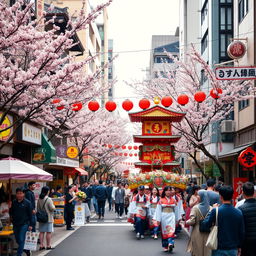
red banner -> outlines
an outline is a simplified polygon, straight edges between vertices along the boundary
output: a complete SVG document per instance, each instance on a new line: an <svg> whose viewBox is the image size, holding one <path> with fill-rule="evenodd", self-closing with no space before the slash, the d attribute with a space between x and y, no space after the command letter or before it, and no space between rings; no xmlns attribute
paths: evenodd
<svg viewBox="0 0 256 256"><path fill-rule="evenodd" d="M234 193L233 198L236 205L237 200L236 202L236 200L242 193L242 187L244 183L248 181L248 178L242 178L238 177L240 178L235 178L233 179Z"/></svg>

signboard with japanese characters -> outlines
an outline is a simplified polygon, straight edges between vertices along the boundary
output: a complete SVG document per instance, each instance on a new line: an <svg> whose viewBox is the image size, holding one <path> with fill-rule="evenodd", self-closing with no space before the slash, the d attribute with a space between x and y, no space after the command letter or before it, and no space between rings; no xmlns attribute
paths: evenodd
<svg viewBox="0 0 256 256"><path fill-rule="evenodd" d="M248 149L243 150L240 154L238 158L239 163L244 167L247 169L245 170L252 169L256 164L256 152L250 147L246 148Z"/></svg>
<svg viewBox="0 0 256 256"><path fill-rule="evenodd" d="M85 208L84 204L76 204L75 207L75 220L74 225L77 226L83 226L85 223Z"/></svg>
<svg viewBox="0 0 256 256"><path fill-rule="evenodd" d="M233 195L234 202L237 203L237 199L242 193L242 187L244 183L248 181L248 178L243 178L237 177L239 178L234 178L233 183L234 194Z"/></svg>
<svg viewBox="0 0 256 256"><path fill-rule="evenodd" d="M249 80L256 79L256 66L247 66L241 67L241 66L239 67L217 67L215 71L217 80Z"/></svg>
<svg viewBox="0 0 256 256"><path fill-rule="evenodd" d="M241 58L245 55L246 51L246 46L243 42L236 40L238 41L234 41L230 43L227 49L228 56L233 59L237 59Z"/></svg>

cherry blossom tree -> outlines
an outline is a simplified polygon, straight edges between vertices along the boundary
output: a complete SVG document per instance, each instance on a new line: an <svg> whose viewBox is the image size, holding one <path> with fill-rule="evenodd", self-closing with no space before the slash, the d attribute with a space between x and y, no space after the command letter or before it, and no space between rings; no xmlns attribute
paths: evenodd
<svg viewBox="0 0 256 256"><path fill-rule="evenodd" d="M179 111L186 112L186 116L181 123L173 123L176 133L180 133L184 138L177 144L176 148L178 152L183 152L189 154L196 161L196 151L201 152L215 163L221 171L225 171L217 157L209 152L207 145L210 141L209 129L212 123L221 121L229 116L233 110L235 102L248 99L254 97L255 89L253 84L248 81L221 81L217 80L214 72L198 53L194 49L187 55L186 62L174 58L174 66L162 77L131 85L141 96L154 98L156 96L162 97L167 96L172 96L173 100L172 108ZM197 91L204 91L207 95L206 99L201 104L195 101L194 96ZM180 94L186 94L189 98L189 102L184 106L178 104L177 99ZM204 85L201 80L201 71L207 78L207 86ZM218 98L214 100L209 94L210 89L213 89ZM199 167L201 163L195 162ZM173 58L168 52L169 58ZM201 172L204 169L200 168ZM220 93L217 92L221 89Z"/></svg>
<svg viewBox="0 0 256 256"><path fill-rule="evenodd" d="M108 6L112 0L95 8L91 13L86 14L84 6L77 15L77 17L74 21L69 19L66 27L65 32L60 32L60 27L56 24L54 13L50 20L45 20L46 12L41 21L34 18L33 2L23 0L17 0L15 4L10 7L5 3L8 1L0 1L0 109L1 113L0 120L0 126L8 114L13 113L17 115L13 124L13 134L6 142L1 144L0 149L9 142L15 135L18 128L27 120L31 120L49 128L61 126L76 114L72 109L72 103L81 102L84 104L94 97L102 95L107 88L102 88L98 82L101 75L101 69L97 70L94 74L88 75L84 72L86 65L92 61L95 57L85 57L83 61L77 61L75 57L67 54L75 44L72 38L77 32L83 29L87 29L89 24L93 22L104 8ZM1 128L0 133L11 127ZM59 99L62 101L53 103L55 99ZM49 12L54 8L51 5ZM56 109L58 105L60 110Z"/></svg>

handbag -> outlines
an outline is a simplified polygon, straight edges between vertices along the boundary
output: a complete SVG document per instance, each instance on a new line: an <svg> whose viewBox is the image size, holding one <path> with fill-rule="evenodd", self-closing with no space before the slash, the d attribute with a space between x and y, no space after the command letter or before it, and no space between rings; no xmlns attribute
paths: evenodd
<svg viewBox="0 0 256 256"><path fill-rule="evenodd" d="M27 231L26 234L24 248L25 250L36 251L37 249L37 243L39 235L39 232L35 232Z"/></svg>
<svg viewBox="0 0 256 256"><path fill-rule="evenodd" d="M203 233L210 233L211 230L205 227L202 223L209 213L210 211L207 213L205 217L203 216L199 208L197 207L198 210L200 215L201 215L201 218L199 222L199 231Z"/></svg>
<svg viewBox="0 0 256 256"><path fill-rule="evenodd" d="M212 250L216 250L218 246L218 236L217 238L218 232L218 206L216 209L216 221L214 226L211 231L209 235L206 243L206 247L207 247Z"/></svg>
<svg viewBox="0 0 256 256"><path fill-rule="evenodd" d="M45 209L45 204L48 199L49 198L47 198L44 203L42 209L41 206L39 212L38 210L36 214L37 220L39 223L47 223L48 221L48 215Z"/></svg>

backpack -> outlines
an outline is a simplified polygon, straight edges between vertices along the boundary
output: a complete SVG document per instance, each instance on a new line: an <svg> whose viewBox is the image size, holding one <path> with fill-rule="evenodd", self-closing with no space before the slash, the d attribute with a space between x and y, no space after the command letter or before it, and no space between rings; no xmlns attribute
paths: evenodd
<svg viewBox="0 0 256 256"><path fill-rule="evenodd" d="M40 206L40 210L37 211L36 216L38 222L41 223L47 223L48 221L48 215L45 209L45 204L48 199L49 198L47 198L44 203L42 209Z"/></svg>
<svg viewBox="0 0 256 256"><path fill-rule="evenodd" d="M201 214L201 218L199 222L199 231L203 233L210 233L211 230L204 227L202 224L203 221L209 213L210 211L207 213L205 217L203 216L199 208L199 207L196 208L198 209L200 216Z"/></svg>

